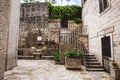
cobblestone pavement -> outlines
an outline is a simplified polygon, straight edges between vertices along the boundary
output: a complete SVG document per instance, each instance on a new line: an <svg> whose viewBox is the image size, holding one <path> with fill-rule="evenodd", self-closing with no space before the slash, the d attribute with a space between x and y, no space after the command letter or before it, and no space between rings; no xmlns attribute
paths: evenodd
<svg viewBox="0 0 120 80"><path fill-rule="evenodd" d="M12 70L6 71L5 74L5 80L111 80L107 73L103 72L91 72L76 70L69 70L65 69L64 65L56 65L55 66L54 61L50 60L18 60L18 66ZM92 78L90 79L84 79L86 78Z"/></svg>

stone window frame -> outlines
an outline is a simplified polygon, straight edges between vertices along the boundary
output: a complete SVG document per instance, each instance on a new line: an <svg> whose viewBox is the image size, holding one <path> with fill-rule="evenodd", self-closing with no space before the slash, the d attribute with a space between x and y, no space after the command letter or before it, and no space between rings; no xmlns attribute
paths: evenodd
<svg viewBox="0 0 120 80"><path fill-rule="evenodd" d="M111 1L110 3L110 0L99 0L99 13L102 14L103 14L110 9L111 6L110 5Z"/></svg>

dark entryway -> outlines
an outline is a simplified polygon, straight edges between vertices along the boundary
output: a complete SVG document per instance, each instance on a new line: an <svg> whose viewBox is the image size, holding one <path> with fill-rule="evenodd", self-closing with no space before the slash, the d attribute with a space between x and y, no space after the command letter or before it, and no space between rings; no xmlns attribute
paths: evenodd
<svg viewBox="0 0 120 80"><path fill-rule="evenodd" d="M109 58L111 58L111 45L110 36L106 36L108 37L104 36L106 37L101 38L102 48L102 54L103 66L105 70L109 72L110 70L109 62Z"/></svg>
<svg viewBox="0 0 120 80"><path fill-rule="evenodd" d="M106 37L103 37L102 40L102 56L111 57L111 49L110 36Z"/></svg>
<svg viewBox="0 0 120 80"><path fill-rule="evenodd" d="M61 28L68 28L68 20L65 16L65 18L61 19Z"/></svg>

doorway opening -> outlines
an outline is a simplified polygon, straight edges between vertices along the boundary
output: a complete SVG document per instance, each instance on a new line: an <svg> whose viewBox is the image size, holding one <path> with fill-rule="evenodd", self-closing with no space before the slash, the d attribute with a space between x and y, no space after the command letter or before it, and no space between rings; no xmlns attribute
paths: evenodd
<svg viewBox="0 0 120 80"><path fill-rule="evenodd" d="M111 37L110 36L106 36L102 38L101 38L102 52L102 60L104 69L108 72L110 72L110 68L109 63L110 65L109 61L110 63L109 58L111 58Z"/></svg>

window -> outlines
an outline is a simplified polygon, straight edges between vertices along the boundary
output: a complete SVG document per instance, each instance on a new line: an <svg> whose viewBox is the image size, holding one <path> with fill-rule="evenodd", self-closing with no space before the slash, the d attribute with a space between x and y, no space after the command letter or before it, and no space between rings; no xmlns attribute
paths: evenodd
<svg viewBox="0 0 120 80"><path fill-rule="evenodd" d="M109 5L108 0L99 0L99 4L100 12L101 14Z"/></svg>

